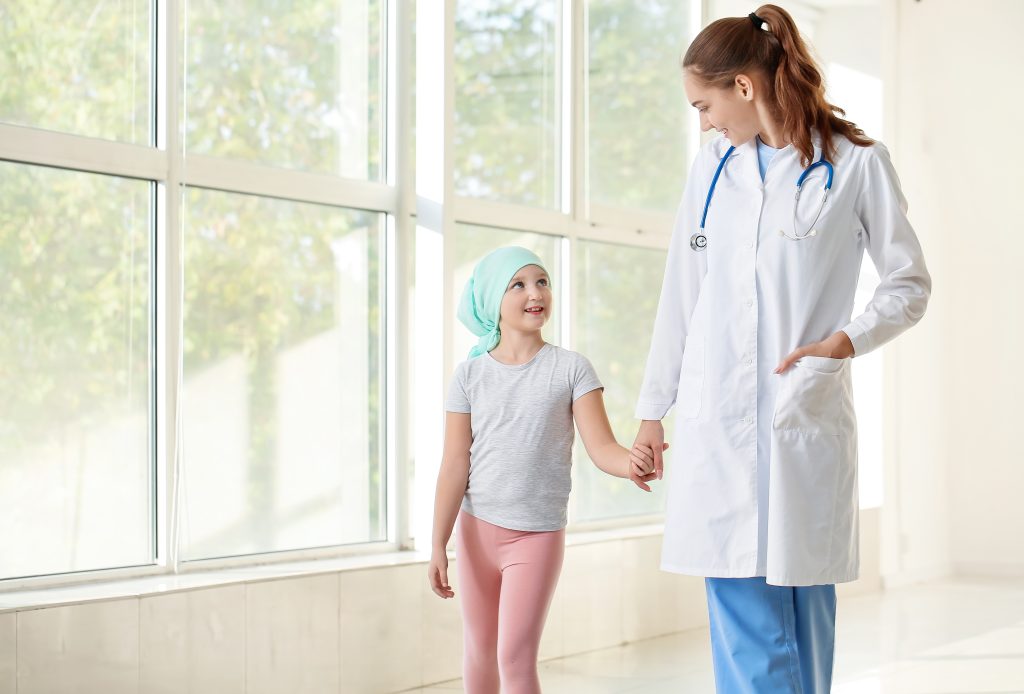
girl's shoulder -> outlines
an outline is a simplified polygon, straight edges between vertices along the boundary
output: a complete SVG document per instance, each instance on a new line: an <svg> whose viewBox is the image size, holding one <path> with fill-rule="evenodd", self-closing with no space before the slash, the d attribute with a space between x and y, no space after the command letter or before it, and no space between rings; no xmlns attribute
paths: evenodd
<svg viewBox="0 0 1024 694"><path fill-rule="evenodd" d="M550 346L552 354L555 358L575 368L581 367L591 369L593 368L589 359L580 352L574 351L551 344Z"/></svg>
<svg viewBox="0 0 1024 694"><path fill-rule="evenodd" d="M562 359L576 359L582 356L578 352L561 347L552 343L547 343L547 348L552 356Z"/></svg>
<svg viewBox="0 0 1024 694"><path fill-rule="evenodd" d="M460 382L466 382L477 367L479 369L481 358L477 358L464 360L456 364L451 377L453 381ZM479 363L474 364L475 361Z"/></svg>

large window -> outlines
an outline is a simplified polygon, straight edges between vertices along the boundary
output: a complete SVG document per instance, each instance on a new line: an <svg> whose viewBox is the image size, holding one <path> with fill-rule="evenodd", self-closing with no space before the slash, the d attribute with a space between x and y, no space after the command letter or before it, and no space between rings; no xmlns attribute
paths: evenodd
<svg viewBox="0 0 1024 694"><path fill-rule="evenodd" d="M378 182L385 180L385 8L379 0L317 0L292 7L265 0L59 3L17 1L0 6L0 70L7 75L0 92L0 401L0 581L102 569L165 571L192 560L389 540L386 464L386 215L395 213L394 198Z"/></svg>
<svg viewBox="0 0 1024 694"><path fill-rule="evenodd" d="M557 302L544 339L587 355L601 374L615 434L627 446L635 433L632 409L645 359L671 220L694 137L681 109L677 57L694 26L692 1L457 0L445 30L436 32L437 7L393 0L200 0L12 1L0 4L0 101L0 528L0 589L80 580L79 571L119 577L424 546L436 472L446 380L475 340L454 318L459 294L476 261L498 245L525 245L545 259ZM662 492L646 495L597 471L578 448L571 522L622 522L660 511ZM413 119L411 109L436 103L431 119Z"/></svg>

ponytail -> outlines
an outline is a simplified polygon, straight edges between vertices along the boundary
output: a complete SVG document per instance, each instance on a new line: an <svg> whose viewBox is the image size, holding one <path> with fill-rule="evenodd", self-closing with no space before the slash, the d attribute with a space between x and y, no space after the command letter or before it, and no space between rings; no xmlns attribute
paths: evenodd
<svg viewBox="0 0 1024 694"><path fill-rule="evenodd" d="M705 28L689 47L681 65L708 85L721 88L731 88L738 74L756 72L760 74L768 88L773 114L780 123L785 137L791 141L799 152L804 166L810 165L813 158L812 130L817 130L821 136L822 156L831 162L837 152L832 135L840 134L858 146L870 146L873 142L859 127L844 118L845 111L825 100L825 87L821 72L789 13L777 5L767 4L748 17L719 19Z"/></svg>

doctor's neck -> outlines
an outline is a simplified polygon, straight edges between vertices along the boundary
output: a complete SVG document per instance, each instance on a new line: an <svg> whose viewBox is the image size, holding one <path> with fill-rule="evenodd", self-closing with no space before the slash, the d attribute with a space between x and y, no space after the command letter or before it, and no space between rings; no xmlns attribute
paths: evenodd
<svg viewBox="0 0 1024 694"><path fill-rule="evenodd" d="M748 82L744 82L752 92L749 97L748 106L752 112L752 124L757 128L757 135L764 144L775 149L780 149L785 147L793 141L791 137L787 137L782 122L776 117L777 107L771 94L771 88L766 77L760 73L747 78Z"/></svg>
<svg viewBox="0 0 1024 694"><path fill-rule="evenodd" d="M762 113L761 122L761 126L757 135L763 143L774 149L780 149L785 147L793 141L785 137L781 125L770 118L765 118ZM757 105L757 110L762 112L762 106Z"/></svg>

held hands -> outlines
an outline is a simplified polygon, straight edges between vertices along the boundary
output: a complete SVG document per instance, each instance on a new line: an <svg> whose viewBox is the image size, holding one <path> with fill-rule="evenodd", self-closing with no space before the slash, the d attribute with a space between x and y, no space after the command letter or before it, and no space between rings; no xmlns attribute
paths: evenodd
<svg viewBox="0 0 1024 694"><path fill-rule="evenodd" d="M663 460L662 453L669 447L664 441L664 429L660 420L643 420L641 424L633 445L634 452L638 450L645 454L649 454L653 460L653 469L645 465L641 470L651 470L641 481L647 481L651 479L662 479L663 473ZM632 480L633 470L633 462L634 453L631 452L630 474ZM645 484L642 488L648 489Z"/></svg>
<svg viewBox="0 0 1024 694"><path fill-rule="evenodd" d="M652 488L646 483L659 478L655 457L654 449L643 443L635 442L629 456L629 466L628 477L635 485L649 493ZM662 442L661 451L667 450L670 444Z"/></svg>
<svg viewBox="0 0 1024 694"><path fill-rule="evenodd" d="M843 331L838 331L825 340L800 347L795 350L787 356L773 372L777 374L783 373L799 359L806 356L812 356L842 359L852 357L855 351L852 342L847 334Z"/></svg>
<svg viewBox="0 0 1024 694"><path fill-rule="evenodd" d="M662 480L663 470L663 452L670 447L664 440L664 430L660 420L643 420L630 452L629 477L640 488L650 492L650 487L645 483L655 479Z"/></svg>
<svg viewBox="0 0 1024 694"><path fill-rule="evenodd" d="M454 593L447 578L448 564L447 554L444 548L433 550L428 569L428 578L432 591L440 597L445 599L454 597Z"/></svg>

